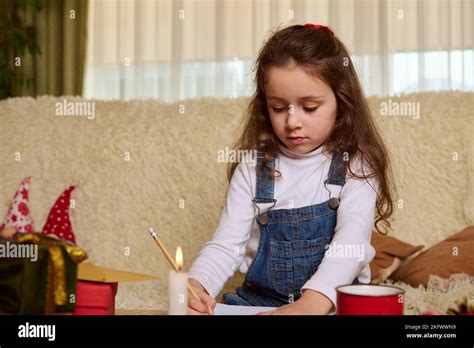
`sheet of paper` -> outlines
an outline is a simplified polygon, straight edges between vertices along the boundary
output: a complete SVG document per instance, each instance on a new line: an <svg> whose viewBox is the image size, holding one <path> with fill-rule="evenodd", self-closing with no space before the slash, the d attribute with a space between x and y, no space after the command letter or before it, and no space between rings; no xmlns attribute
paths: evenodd
<svg viewBox="0 0 474 348"><path fill-rule="evenodd" d="M251 306L247 306L229 305L217 303L215 309L214 314L217 315L255 315L258 313L262 312L271 311L277 307L269 307Z"/></svg>

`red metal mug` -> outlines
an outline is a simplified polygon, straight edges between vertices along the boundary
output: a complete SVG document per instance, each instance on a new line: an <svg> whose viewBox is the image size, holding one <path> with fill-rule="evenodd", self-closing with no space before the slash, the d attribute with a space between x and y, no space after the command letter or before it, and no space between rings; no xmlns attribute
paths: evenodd
<svg viewBox="0 0 474 348"><path fill-rule="evenodd" d="M383 285L369 285L360 284L356 285L347 285L336 287L337 295L337 315L403 315L404 307L404 301L403 296L405 291L398 287Z"/></svg>

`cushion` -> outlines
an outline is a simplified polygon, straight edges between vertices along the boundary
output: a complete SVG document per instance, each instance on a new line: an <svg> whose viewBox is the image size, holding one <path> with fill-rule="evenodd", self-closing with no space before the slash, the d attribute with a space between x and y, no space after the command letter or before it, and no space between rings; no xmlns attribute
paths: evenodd
<svg viewBox="0 0 474 348"><path fill-rule="evenodd" d="M413 286L421 285L426 286L430 275L436 275L444 279L449 278L452 274L459 273L465 273L470 275L474 275L474 226L469 226L460 232L451 236L428 249L420 254L412 260L409 264L402 266L389 277L396 281L401 281L409 284Z"/></svg>
<svg viewBox="0 0 474 348"><path fill-rule="evenodd" d="M377 231L373 231L372 234L371 243L376 252L375 256L370 264L371 274L371 284L377 284L387 279L400 265L408 260L419 252L423 247L422 245L418 246L413 246L409 244L392 237L378 233Z"/></svg>

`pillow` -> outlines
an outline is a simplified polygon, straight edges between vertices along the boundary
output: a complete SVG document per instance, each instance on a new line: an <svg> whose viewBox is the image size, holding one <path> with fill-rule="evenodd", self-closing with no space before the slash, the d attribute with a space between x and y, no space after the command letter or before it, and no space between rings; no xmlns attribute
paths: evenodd
<svg viewBox="0 0 474 348"><path fill-rule="evenodd" d="M385 280L403 263L405 263L415 256L425 246L413 246L397 239L386 235L383 235L376 231L372 231L371 243L376 252L375 256L370 264L371 276L371 284L377 284Z"/></svg>
<svg viewBox="0 0 474 348"><path fill-rule="evenodd" d="M416 287L420 285L426 286L430 275L436 275L442 278L449 278L452 274L459 273L465 273L474 276L474 226L469 226L460 232L449 237L421 253L408 264L399 268L398 270L394 272L390 278L396 281L401 281Z"/></svg>

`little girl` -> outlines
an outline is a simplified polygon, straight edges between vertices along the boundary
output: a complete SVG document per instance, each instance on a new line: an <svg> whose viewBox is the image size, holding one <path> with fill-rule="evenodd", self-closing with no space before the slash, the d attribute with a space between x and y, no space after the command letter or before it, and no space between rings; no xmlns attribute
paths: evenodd
<svg viewBox="0 0 474 348"><path fill-rule="evenodd" d="M289 26L274 33L260 51L256 63L256 90L249 104L247 122L235 149L257 151L257 158L254 164L243 161L229 164L229 185L226 204L218 227L211 242L207 242L189 271L190 282L201 300L189 295L188 310L190 314L212 314L216 296L239 266L246 279L235 293L225 293L223 299L226 304L235 305L279 307L261 314L327 314L336 311L336 287L357 282L370 283L369 264L376 253L370 243L374 220L378 232L381 221L388 228L393 209L391 193L391 174L387 152L375 125L347 49L328 27L311 24Z"/></svg>

